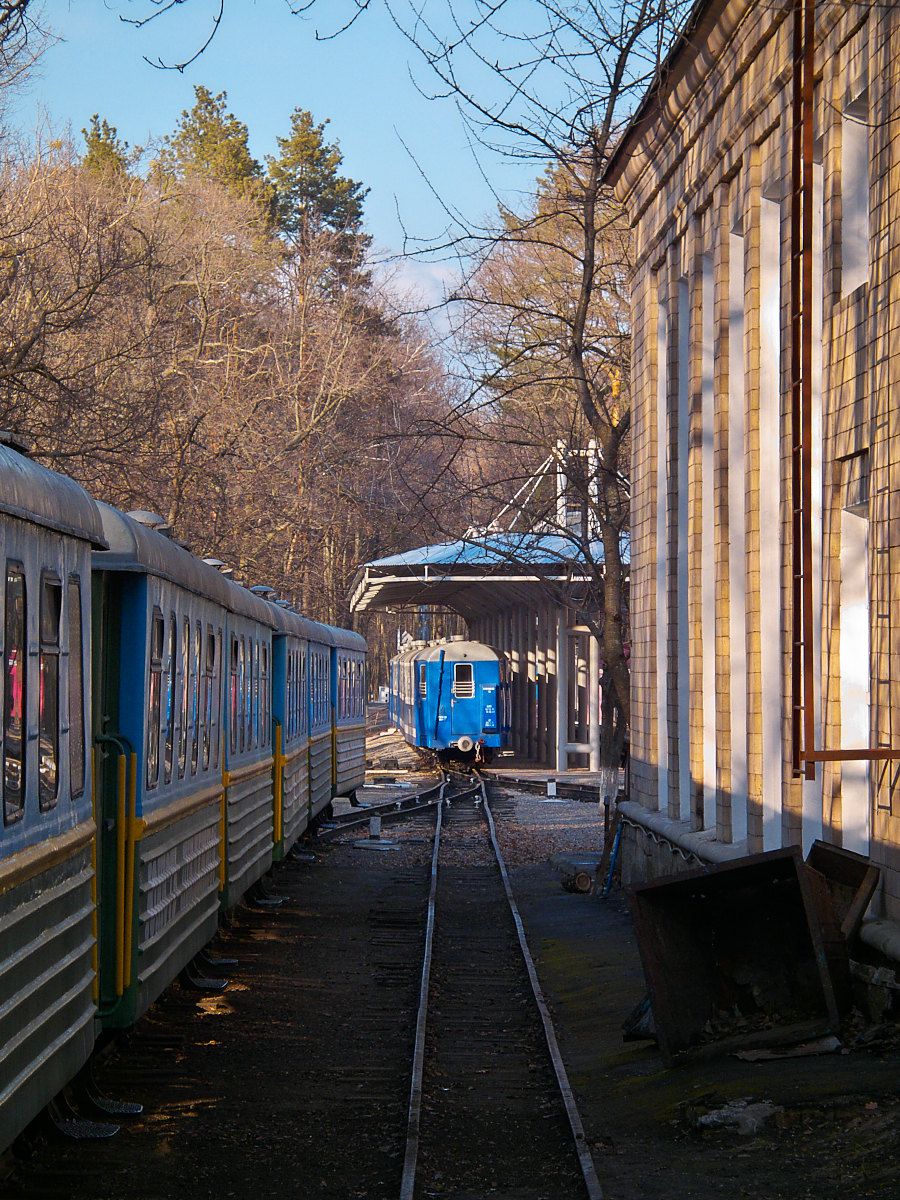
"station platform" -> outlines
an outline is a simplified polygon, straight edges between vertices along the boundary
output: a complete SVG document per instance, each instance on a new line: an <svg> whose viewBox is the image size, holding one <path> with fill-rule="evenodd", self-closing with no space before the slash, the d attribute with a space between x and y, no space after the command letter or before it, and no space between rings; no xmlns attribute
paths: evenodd
<svg viewBox="0 0 900 1200"><path fill-rule="evenodd" d="M482 769L485 776L501 786L518 786L530 791L547 793L547 784L555 782L557 795L598 800L601 783L601 773L575 768L559 771L543 766L535 766L531 761L503 758ZM620 770L619 791L624 787L624 770Z"/></svg>

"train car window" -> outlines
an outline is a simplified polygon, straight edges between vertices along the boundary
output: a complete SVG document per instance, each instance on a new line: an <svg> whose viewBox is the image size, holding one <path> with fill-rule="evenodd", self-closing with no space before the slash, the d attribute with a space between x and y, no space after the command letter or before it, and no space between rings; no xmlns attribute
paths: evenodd
<svg viewBox="0 0 900 1200"><path fill-rule="evenodd" d="M84 792L85 761L84 720L84 691L81 586L79 577L70 575L67 586L67 638L68 660L69 754L70 794L72 798L79 796Z"/></svg>
<svg viewBox="0 0 900 1200"><path fill-rule="evenodd" d="M425 662L418 664L419 678L419 692L422 697L425 697L427 693L427 668Z"/></svg>
<svg viewBox="0 0 900 1200"><path fill-rule="evenodd" d="M24 813L25 781L26 711L26 584L22 564L8 562L6 567L3 667L4 674L3 777L4 823L9 824L21 819Z"/></svg>
<svg viewBox="0 0 900 1200"><path fill-rule="evenodd" d="M313 727L316 728L320 725L319 708L319 691L320 661L318 652L314 652L311 657L310 670L310 693L312 701L311 709Z"/></svg>
<svg viewBox="0 0 900 1200"><path fill-rule="evenodd" d="M268 644L264 643L261 648L261 697L262 719L261 737L263 745L268 745L271 725L269 671L269 649Z"/></svg>
<svg viewBox="0 0 900 1200"><path fill-rule="evenodd" d="M192 714L191 773L196 775L199 759L200 729L200 719L201 663L202 629L200 621L195 624L192 666L192 700L191 704Z"/></svg>
<svg viewBox="0 0 900 1200"><path fill-rule="evenodd" d="M285 713L285 740L289 742L294 736L296 731L294 685L296 670L295 652L288 649L286 661L286 700Z"/></svg>
<svg viewBox="0 0 900 1200"><path fill-rule="evenodd" d="M162 613L158 608L154 608L151 620L150 643L149 682L147 714L148 737L147 748L147 789L157 786L159 775L161 698L164 640L164 619Z"/></svg>
<svg viewBox="0 0 900 1200"><path fill-rule="evenodd" d="M240 693L240 655L238 638L233 635L231 647L231 661L229 705L230 749L231 753L236 753L238 746L238 725Z"/></svg>
<svg viewBox="0 0 900 1200"><path fill-rule="evenodd" d="M260 717L261 699L260 676L260 644L255 638L251 644L251 675L252 709L251 719L252 737L252 746L260 746Z"/></svg>
<svg viewBox="0 0 900 1200"><path fill-rule="evenodd" d="M219 765L220 738L222 719L222 684L220 676L222 670L223 634L220 627L216 636L216 648L213 672L212 732L213 746L213 764L216 769Z"/></svg>
<svg viewBox="0 0 900 1200"><path fill-rule="evenodd" d="M59 579L53 576L44 575L41 580L40 615L39 696L39 805L43 812L54 807L57 801L59 784L59 686L60 624L62 589Z"/></svg>
<svg viewBox="0 0 900 1200"><path fill-rule="evenodd" d="M290 705L293 711L293 721L292 728L294 738L304 726L304 713L302 713L302 689L300 683L302 676L302 661L299 650L294 650L292 657L294 661L294 675L292 696L290 696Z"/></svg>
<svg viewBox="0 0 900 1200"><path fill-rule="evenodd" d="M248 700L246 643L245 638L241 636L239 644L239 750L244 751L246 747L247 713Z"/></svg>
<svg viewBox="0 0 900 1200"><path fill-rule="evenodd" d="M189 693L190 673L190 623L189 618L185 617L182 624L180 663L181 687L180 726L178 744L178 775L181 779L185 773L187 758L187 748L190 711L190 697Z"/></svg>
<svg viewBox="0 0 900 1200"><path fill-rule="evenodd" d="M299 723L299 732L303 735L308 733L307 683L307 663L308 649L305 645L299 653L298 707Z"/></svg>
<svg viewBox="0 0 900 1200"><path fill-rule="evenodd" d="M465 662L454 663L453 694L458 698L471 698L475 695L473 667L471 663Z"/></svg>
<svg viewBox="0 0 900 1200"><path fill-rule="evenodd" d="M214 681L216 661L216 642L212 627L207 625L203 686L203 699L202 770L207 771L210 765L213 717L213 707Z"/></svg>
<svg viewBox="0 0 900 1200"><path fill-rule="evenodd" d="M171 611L169 621L168 652L166 670L166 731L164 757L164 783L169 784L172 778L174 758L175 718L177 703L176 689L178 680L177 661L177 618L175 613Z"/></svg>

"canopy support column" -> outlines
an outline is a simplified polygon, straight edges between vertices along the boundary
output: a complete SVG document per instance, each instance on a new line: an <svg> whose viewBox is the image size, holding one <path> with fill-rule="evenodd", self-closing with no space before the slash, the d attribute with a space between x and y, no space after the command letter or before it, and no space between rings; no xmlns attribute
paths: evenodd
<svg viewBox="0 0 900 1200"><path fill-rule="evenodd" d="M560 607L557 614L556 633L556 661L557 669L556 694L556 770L565 771L568 767L568 756L567 745L568 739L569 655L568 614L564 607Z"/></svg>
<svg viewBox="0 0 900 1200"><path fill-rule="evenodd" d="M592 633L589 637L589 694L588 698L589 754L589 769L593 772L599 772L601 764L601 716L600 693L600 646L597 638Z"/></svg>

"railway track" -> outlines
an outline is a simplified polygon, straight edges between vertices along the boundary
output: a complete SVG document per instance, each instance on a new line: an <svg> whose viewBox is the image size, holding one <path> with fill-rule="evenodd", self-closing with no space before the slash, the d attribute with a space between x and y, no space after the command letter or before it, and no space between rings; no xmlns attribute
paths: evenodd
<svg viewBox="0 0 900 1200"><path fill-rule="evenodd" d="M73 1200L241 1197L256 1195L264 1178L266 1194L296 1194L297 1179L309 1200L342 1200L355 1195L377 1200L484 1200L492 1195L517 1200L591 1200L601 1197L544 1005L535 1002L533 964L523 954L524 934L497 851L490 811L477 778L456 777L416 795L401 819L413 859L328 846L317 865L285 863L277 884L289 899L281 911L243 913L225 936L225 952L241 960L226 994L204 1002L178 988L170 990L98 1072L107 1092L142 1099L146 1112L108 1144L36 1145L34 1157L0 1185L0 1200Z"/></svg>
<svg viewBox="0 0 900 1200"><path fill-rule="evenodd" d="M442 1196L463 1198L499 1194L521 1200L568 1200L575 1197L601 1200L602 1193L508 877L484 783L477 777L465 787L457 776L448 803L437 807L400 1200Z"/></svg>

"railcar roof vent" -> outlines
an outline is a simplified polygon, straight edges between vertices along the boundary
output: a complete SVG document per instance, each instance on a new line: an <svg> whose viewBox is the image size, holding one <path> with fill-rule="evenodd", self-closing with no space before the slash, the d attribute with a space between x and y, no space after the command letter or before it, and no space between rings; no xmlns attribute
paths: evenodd
<svg viewBox="0 0 900 1200"><path fill-rule="evenodd" d="M171 527L162 516L149 510L130 510L127 515L136 522L156 531L165 534L169 534Z"/></svg>
<svg viewBox="0 0 900 1200"><path fill-rule="evenodd" d="M218 569L220 569L225 566L224 561L214 557L207 557L202 560L208 566Z"/></svg>
<svg viewBox="0 0 900 1200"><path fill-rule="evenodd" d="M289 601L282 599L277 599L274 603L278 606L289 610L293 607Z"/></svg>
<svg viewBox="0 0 900 1200"><path fill-rule="evenodd" d="M4 445L14 450L21 455L25 457L31 457L33 443L23 435L15 431L5 430L0 430L0 445Z"/></svg>
<svg viewBox="0 0 900 1200"><path fill-rule="evenodd" d="M467 640L466 635L460 634L454 634L449 637L449 642L456 643L463 642Z"/></svg>
<svg viewBox="0 0 900 1200"><path fill-rule="evenodd" d="M273 602L277 601L277 594L274 589L267 585L254 585L248 589L254 594L268 601Z"/></svg>

